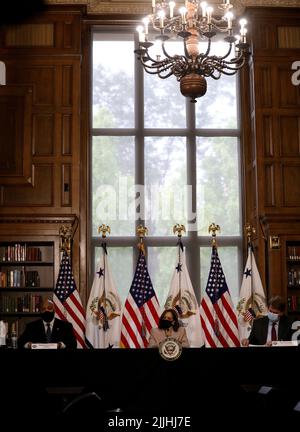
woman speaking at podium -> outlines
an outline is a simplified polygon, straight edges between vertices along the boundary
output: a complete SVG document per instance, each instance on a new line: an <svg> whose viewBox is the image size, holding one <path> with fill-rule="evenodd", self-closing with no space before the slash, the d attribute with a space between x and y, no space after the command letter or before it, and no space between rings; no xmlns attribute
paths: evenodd
<svg viewBox="0 0 300 432"><path fill-rule="evenodd" d="M150 334L150 338L148 348L158 348L161 343L168 339L174 339L182 345L182 347L189 347L189 344L185 328L180 326L177 312L173 309L167 309L161 314L157 328L152 328Z"/></svg>

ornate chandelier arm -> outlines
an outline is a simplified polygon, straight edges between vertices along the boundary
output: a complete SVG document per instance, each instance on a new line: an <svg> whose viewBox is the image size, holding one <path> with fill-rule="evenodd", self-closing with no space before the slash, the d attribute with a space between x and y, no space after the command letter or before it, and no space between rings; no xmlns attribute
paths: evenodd
<svg viewBox="0 0 300 432"><path fill-rule="evenodd" d="M229 47L227 53L224 55L219 57L220 60L223 60L227 58L230 54L232 50L233 44L231 43L230 42Z"/></svg>
<svg viewBox="0 0 300 432"><path fill-rule="evenodd" d="M148 73L157 74L159 71L159 69L164 68L169 69L174 63L173 61L167 60L166 59L162 61L153 61L151 64L145 63L142 61L142 64L145 69Z"/></svg>
<svg viewBox="0 0 300 432"><path fill-rule="evenodd" d="M215 71L216 69L219 73L230 76L236 74L237 72L243 65L237 65L234 67L227 66L224 62L222 63L217 63L213 64L213 67Z"/></svg>
<svg viewBox="0 0 300 432"><path fill-rule="evenodd" d="M148 49L144 51L143 55L140 56L140 60L143 65L144 66L146 62L151 61L152 63L156 63L158 62L157 59L152 58L149 53L149 50Z"/></svg>
<svg viewBox="0 0 300 432"><path fill-rule="evenodd" d="M203 59L207 58L210 52L211 48L211 38L208 39L208 40L206 52L204 53L199 53L199 54L196 58L196 62L201 59L203 58Z"/></svg>
<svg viewBox="0 0 300 432"><path fill-rule="evenodd" d="M173 59L175 59L174 57L169 55L165 48L165 43L163 40L161 45L163 54L169 59L175 60Z"/></svg>

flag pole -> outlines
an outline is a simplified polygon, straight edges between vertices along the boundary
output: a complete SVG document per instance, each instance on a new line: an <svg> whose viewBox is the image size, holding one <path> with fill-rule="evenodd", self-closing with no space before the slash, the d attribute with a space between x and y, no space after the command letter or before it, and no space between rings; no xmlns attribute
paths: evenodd
<svg viewBox="0 0 300 432"><path fill-rule="evenodd" d="M72 239L73 235L71 226L62 225L59 229L59 249L61 253L62 251L62 255L63 257L65 252L69 258L71 265L71 249ZM68 315L65 305L63 314L66 319L67 319ZM66 293L64 293L65 299L66 297Z"/></svg>
<svg viewBox="0 0 300 432"><path fill-rule="evenodd" d="M109 328L107 316L106 305L106 261L105 256L107 253L106 241L105 241L107 233L111 234L111 230L108 225L102 224L102 225L98 227L98 234L102 234L102 241L101 247L102 245L103 261L103 295L101 299L98 300L103 304L98 304L98 308L99 310L99 306L103 308L104 312L104 318L103 327L104 333Z"/></svg>
<svg viewBox="0 0 300 432"><path fill-rule="evenodd" d="M178 263L179 269L178 267L179 277L179 290L178 295L179 293L179 300L178 298L179 304L179 310L181 311L182 300L181 281L181 272L182 274L181 268L182 264L181 259L181 253L183 250L182 237L182 233L186 232L185 226L182 224L178 224L178 223L173 226L173 233L178 235L178 243L177 241L178 246Z"/></svg>
<svg viewBox="0 0 300 432"><path fill-rule="evenodd" d="M145 258L146 253L145 249L144 240L145 237L148 233L148 228L142 225L138 225L137 230L137 235L139 236L139 240L138 247L140 251L140 254L143 254ZM143 338L146 337L146 333L145 314L144 306L145 300L145 276L143 276L142 286L143 288L143 303L141 307L142 325L141 333Z"/></svg>
<svg viewBox="0 0 300 432"><path fill-rule="evenodd" d="M217 231L220 232L220 226L214 223L211 223L209 226L208 230L209 234L212 233L212 238L211 243L213 248L217 248L216 233Z"/></svg>
<svg viewBox="0 0 300 432"><path fill-rule="evenodd" d="M253 268L252 261L252 253L251 255L252 247L252 234L255 234L256 232L255 228L251 226L251 225L248 221L245 226L246 235L247 239L247 248L248 254L250 253L250 260L251 269ZM251 300L251 308L255 307L254 306L254 298L253 283L252 276L250 280Z"/></svg>
<svg viewBox="0 0 300 432"><path fill-rule="evenodd" d="M217 242L216 238L217 232L220 232L220 228L219 224L211 223L208 228L209 235L211 232L212 238L211 242L212 248L212 256L215 261L215 257L217 249ZM219 328L219 320L216 314L216 312L214 308L213 307L214 317L214 331L218 338L220 333ZM213 293L215 300L218 296L217 289L217 286L215 286L214 293Z"/></svg>

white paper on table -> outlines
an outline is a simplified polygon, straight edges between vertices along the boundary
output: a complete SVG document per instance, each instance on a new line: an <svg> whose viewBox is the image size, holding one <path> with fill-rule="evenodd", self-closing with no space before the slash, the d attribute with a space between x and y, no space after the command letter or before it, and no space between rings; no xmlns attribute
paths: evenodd
<svg viewBox="0 0 300 432"><path fill-rule="evenodd" d="M56 343L32 343L31 348L32 349L56 349L58 348L58 344Z"/></svg>
<svg viewBox="0 0 300 432"><path fill-rule="evenodd" d="M274 341L272 342L272 346L284 347L297 346L298 346L298 341L296 340L292 340L294 341Z"/></svg>

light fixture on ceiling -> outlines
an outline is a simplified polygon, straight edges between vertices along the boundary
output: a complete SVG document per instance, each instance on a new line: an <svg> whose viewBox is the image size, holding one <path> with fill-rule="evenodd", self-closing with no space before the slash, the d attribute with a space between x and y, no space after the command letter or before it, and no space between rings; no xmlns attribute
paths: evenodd
<svg viewBox="0 0 300 432"><path fill-rule="evenodd" d="M196 102L196 98L203 96L207 89L206 76L217 80L223 75L233 75L245 65L249 46L246 40L246 19L240 19L240 33L237 37L233 35L233 21L234 17L231 11L232 7L230 0L223 0L223 3L218 5L220 17L213 17L213 8L206 3L195 0L186 0L185 5L179 9L179 15L174 14L176 6L174 1L160 1L152 0L152 13L143 19L143 25L136 27L139 34L139 48L135 51L145 70L150 74L155 74L164 79L174 75L180 83L180 90L183 95L191 98L191 102ZM225 53L221 55L212 54L212 41L215 36L222 33L226 34L224 40L227 44ZM180 37L183 42L183 53L171 55L167 44L175 37ZM148 31L150 26L159 34L155 39L160 45L159 52L155 52L155 44L150 41L152 30ZM206 44L205 50L201 52L200 45L204 40Z"/></svg>

